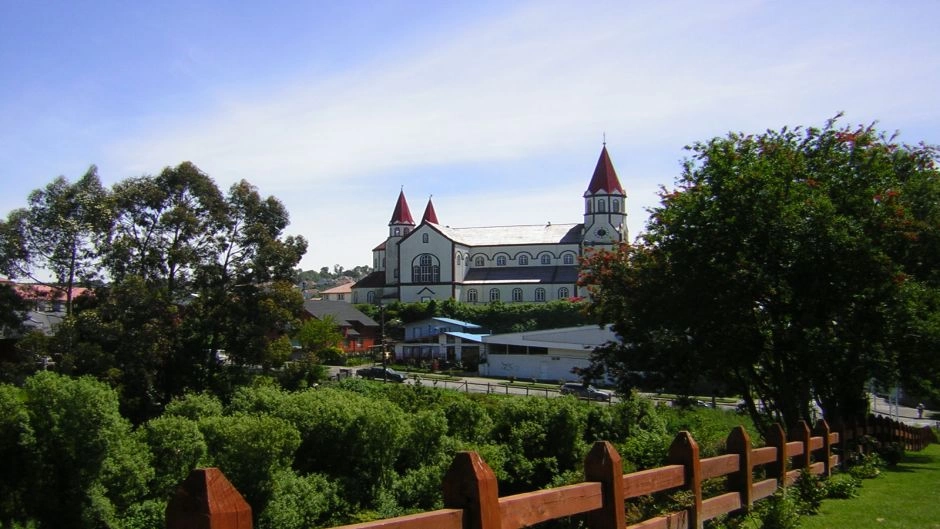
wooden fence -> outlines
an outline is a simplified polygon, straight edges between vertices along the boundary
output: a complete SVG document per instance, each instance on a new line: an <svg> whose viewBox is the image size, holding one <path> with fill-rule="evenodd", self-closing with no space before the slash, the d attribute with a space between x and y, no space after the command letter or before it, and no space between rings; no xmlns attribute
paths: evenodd
<svg viewBox="0 0 940 529"><path fill-rule="evenodd" d="M883 418L873 418L864 426L839 427L835 432L821 419L812 431L804 421L787 433L778 424L768 432L766 446L753 449L747 431L740 426L731 431L726 440L727 454L701 460L698 445L688 432L680 432L669 447L667 466L626 474L622 472L621 457L610 442L600 441L594 444L584 461L585 482L577 484L500 497L494 472L475 451L458 453L443 480L444 509L345 526L333 529L519 529L555 519L583 515L589 528L596 529L700 529L706 520L745 508L794 482L804 469L816 475L828 476L841 459L832 449L845 447L848 440L869 436L884 441L902 442L908 450L920 450L935 439L930 428L914 428ZM250 509L224 476L196 469L199 479L190 476L167 506L167 529L251 529ZM683 510L662 515L627 526L625 501L659 492L687 490L691 503ZM725 492L707 498L703 496L703 481L725 477ZM763 470L764 479L755 481L755 470Z"/></svg>

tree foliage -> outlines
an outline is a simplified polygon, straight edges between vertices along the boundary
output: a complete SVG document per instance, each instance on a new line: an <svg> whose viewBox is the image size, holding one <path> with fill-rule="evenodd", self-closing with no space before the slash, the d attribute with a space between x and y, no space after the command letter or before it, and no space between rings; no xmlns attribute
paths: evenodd
<svg viewBox="0 0 940 529"><path fill-rule="evenodd" d="M786 129L755 135L732 134L693 145L675 190L661 192L662 205L652 210L646 234L635 243L590 257L583 280L591 289L595 316L613 324L623 343L602 350L595 359L629 387L632 372L660 373L658 384L686 392L703 377L743 396L756 417L761 402L771 416L786 422L812 418L810 402L817 401L829 419L851 419L867 412L866 387L871 378L890 385L900 380L926 388L936 377L939 362L925 353L938 345L937 294L940 283L940 188L934 147L901 145L872 127L839 127L833 119L824 128Z"/></svg>

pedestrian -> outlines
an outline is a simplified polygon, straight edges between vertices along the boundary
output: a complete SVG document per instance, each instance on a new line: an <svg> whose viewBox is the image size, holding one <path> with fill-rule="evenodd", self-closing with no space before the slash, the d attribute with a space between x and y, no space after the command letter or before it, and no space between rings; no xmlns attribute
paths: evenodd
<svg viewBox="0 0 940 529"><path fill-rule="evenodd" d="M919 403L917 406L918 416L919 420L923 418L924 407L925 408L923 403Z"/></svg>

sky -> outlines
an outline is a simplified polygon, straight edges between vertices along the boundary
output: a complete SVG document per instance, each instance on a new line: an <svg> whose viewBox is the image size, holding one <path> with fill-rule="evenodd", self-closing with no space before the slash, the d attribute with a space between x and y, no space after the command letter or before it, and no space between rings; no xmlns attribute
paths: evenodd
<svg viewBox="0 0 940 529"><path fill-rule="evenodd" d="M300 268L371 265L371 249L384 240L399 191L403 190L417 221L431 196L441 224L459 227L581 222L585 191L604 141L627 195L629 237L641 233L662 186L673 187L690 144L734 131L756 133L785 126L821 126L840 111L845 124L871 124L900 135L900 142L940 144L940 31L940 1L832 1L503 1L239 2L186 0L153 2L0 0L0 217L26 204L28 194L61 175L77 181L93 163L106 186L191 160L224 190L243 179L283 202L292 217L286 234L305 236L309 246Z"/></svg>

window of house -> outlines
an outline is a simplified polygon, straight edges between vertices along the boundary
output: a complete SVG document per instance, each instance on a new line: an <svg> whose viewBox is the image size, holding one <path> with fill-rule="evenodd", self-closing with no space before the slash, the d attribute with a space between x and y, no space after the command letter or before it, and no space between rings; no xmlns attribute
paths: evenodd
<svg viewBox="0 0 940 529"><path fill-rule="evenodd" d="M546 290L540 287L535 290L535 301L545 301Z"/></svg>
<svg viewBox="0 0 940 529"><path fill-rule="evenodd" d="M500 294L499 289L494 288L489 291L489 297L490 301L499 301L500 299Z"/></svg>
<svg viewBox="0 0 940 529"><path fill-rule="evenodd" d="M506 257L501 255L496 257L496 262L497 266L506 266L507 262Z"/></svg>
<svg viewBox="0 0 940 529"><path fill-rule="evenodd" d="M478 291L475 289L469 289L467 292L467 301L470 302L477 302L478 300Z"/></svg>
<svg viewBox="0 0 940 529"><path fill-rule="evenodd" d="M413 274L412 281L419 283L436 283L440 281L440 268L439 263L436 257L430 254L420 254L417 258L413 265Z"/></svg>
<svg viewBox="0 0 940 529"><path fill-rule="evenodd" d="M474 261L474 266L479 267L483 267L484 265L484 258L481 256L477 256Z"/></svg>
<svg viewBox="0 0 940 529"><path fill-rule="evenodd" d="M428 243L429 241L429 234L425 233L423 234L422 235L422 242L424 243Z"/></svg>
<svg viewBox="0 0 940 529"><path fill-rule="evenodd" d="M568 253L563 256L563 261L565 265L573 265L574 263L574 257L572 254Z"/></svg>
<svg viewBox="0 0 940 529"><path fill-rule="evenodd" d="M344 293L341 293L337 294L337 300L345 300L345 295Z"/></svg>
<svg viewBox="0 0 940 529"><path fill-rule="evenodd" d="M523 266L528 265L528 256L526 255L521 255L518 257L518 261L519 265Z"/></svg>
<svg viewBox="0 0 940 529"><path fill-rule="evenodd" d="M514 288L512 292L512 301L515 302L519 302L523 301L523 290L520 288Z"/></svg>
<svg viewBox="0 0 940 529"><path fill-rule="evenodd" d="M550 265L551 263L551 256L548 254L542 254L540 257L540 261L542 265Z"/></svg>
<svg viewBox="0 0 940 529"><path fill-rule="evenodd" d="M396 267L393 271L393 277L396 279L400 278L399 277L399 269L397 268Z"/></svg>
<svg viewBox="0 0 940 529"><path fill-rule="evenodd" d="M558 289L558 298L561 299L565 299L569 297L569 289L566 287L562 287Z"/></svg>
<svg viewBox="0 0 940 529"><path fill-rule="evenodd" d="M374 304L375 300L375 292L371 291L367 293L367 302L370 304Z"/></svg>
<svg viewBox="0 0 940 529"><path fill-rule="evenodd" d="M457 256L457 264L458 266L462 264L462 254L458 253Z"/></svg>

